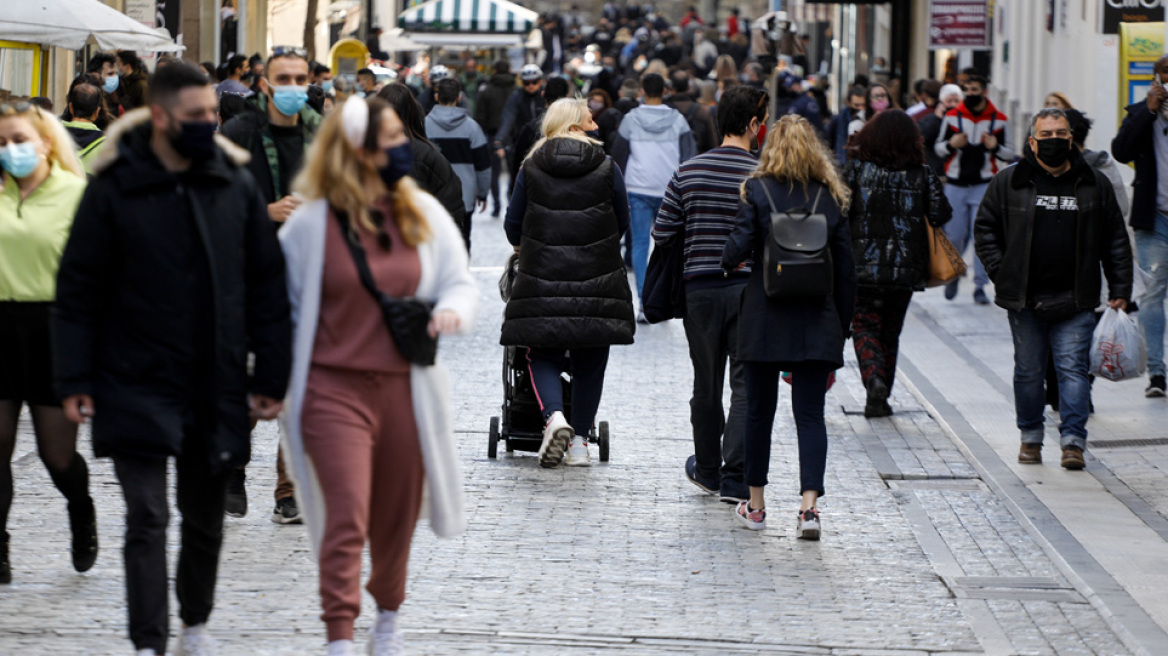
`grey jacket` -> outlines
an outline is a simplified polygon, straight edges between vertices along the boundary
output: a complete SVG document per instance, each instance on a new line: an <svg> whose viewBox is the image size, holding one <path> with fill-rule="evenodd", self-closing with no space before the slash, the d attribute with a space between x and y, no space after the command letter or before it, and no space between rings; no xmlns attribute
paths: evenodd
<svg viewBox="0 0 1168 656"><path fill-rule="evenodd" d="M473 212L475 200L486 200L490 187L490 159L486 137L482 129L463 108L437 105L428 115L425 122L426 135L439 149L461 181L463 201L467 212Z"/></svg>

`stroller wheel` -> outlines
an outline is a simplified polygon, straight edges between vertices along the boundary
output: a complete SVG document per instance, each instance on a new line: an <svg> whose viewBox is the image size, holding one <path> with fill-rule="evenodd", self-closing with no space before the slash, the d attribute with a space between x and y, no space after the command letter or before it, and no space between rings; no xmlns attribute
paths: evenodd
<svg viewBox="0 0 1168 656"><path fill-rule="evenodd" d="M500 436L499 429L499 417L491 417L490 426L488 448L488 458L495 459L497 455L498 444Z"/></svg>
<svg viewBox="0 0 1168 656"><path fill-rule="evenodd" d="M599 423L598 438L600 462L609 462L609 439L610 441L609 425L607 421L603 421Z"/></svg>

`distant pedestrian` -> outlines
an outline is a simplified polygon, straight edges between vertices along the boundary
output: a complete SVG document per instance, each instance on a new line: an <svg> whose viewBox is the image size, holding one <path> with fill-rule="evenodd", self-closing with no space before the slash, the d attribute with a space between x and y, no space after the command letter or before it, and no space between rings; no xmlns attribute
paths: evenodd
<svg viewBox="0 0 1168 656"><path fill-rule="evenodd" d="M502 196L499 189L499 177L502 172L503 159L499 154L495 146L504 108L516 86L515 77L510 71L510 66L507 60L500 59L494 63L494 72L482 87L476 102L474 117L483 129L490 145L491 165L492 218L500 218Z"/></svg>
<svg viewBox="0 0 1168 656"><path fill-rule="evenodd" d="M351 98L324 120L316 147L295 187L306 199L279 235L286 256L291 304L296 308L293 368L283 437L319 570L319 585L330 656L353 656L354 622L360 614L362 553L368 541L372 568L367 587L379 608L369 636L368 653L377 656L405 653L398 611L405 598L410 547L425 495L428 499L430 528L441 537L455 536L466 528L461 476L452 425L449 380L442 364L426 366L408 358L410 345L398 342L368 284L392 299L413 298L435 304L424 329L432 337L470 331L480 299L458 228L441 204L407 177L414 153L402 122L385 100ZM370 279L363 284L356 262L364 262Z"/></svg>
<svg viewBox="0 0 1168 656"><path fill-rule="evenodd" d="M1111 144L1111 153L1120 163L1135 163L1135 179L1132 185L1132 201L1130 225L1134 232L1139 267L1149 278L1144 294L1137 300L1140 310L1140 325L1147 343L1149 384L1145 390L1145 397L1158 398L1166 396L1164 352L1165 299L1168 294L1168 171L1159 170L1163 163L1168 162L1168 91L1163 84L1153 83L1144 101L1127 106L1125 119ZM1168 80L1168 54L1155 63L1154 70L1161 80Z"/></svg>
<svg viewBox="0 0 1168 656"><path fill-rule="evenodd" d="M1101 296L1101 268L1107 279L1109 306L1123 310L1131 296L1133 277L1130 242L1110 183L1104 175L1091 168L1073 148L1071 128L1062 109L1041 109L1032 121L1025 160L998 173L990 183L977 215L975 230L976 251L995 286L995 303L1008 310L1015 352L1014 389L1017 425L1022 435L1018 461L1024 464L1041 464L1045 416L1043 386L1048 353L1052 353L1059 380L1059 406L1062 467L1071 470L1083 469L1089 407L1088 361L1095 321L1093 313Z"/></svg>
<svg viewBox="0 0 1168 656"><path fill-rule="evenodd" d="M962 104L946 113L934 147L936 154L945 160L945 194L953 210L953 220L946 225L946 236L959 253L964 253L974 236L973 223L991 178L1014 158L1014 152L1007 141L1008 119L987 99L988 79L979 74L971 72L964 83ZM989 281L983 261L974 253L974 286L973 299L976 304L985 305L991 302L983 288ZM945 298L952 301L958 293L959 280L955 280L945 286Z"/></svg>
<svg viewBox="0 0 1168 656"><path fill-rule="evenodd" d="M10 537L6 530L14 492L11 465L22 407L27 404L33 422L38 454L55 486L67 499L73 567L81 573L90 569L97 558L98 542L95 509L89 490L88 464L76 449L77 427L68 421L51 378L55 361L50 338L50 315L56 295L57 269L76 209L87 184L71 138L55 117L34 106L27 104L0 104L0 255L0 584L10 584L12 575L9 557ZM43 506L39 511L48 523L57 523ZM100 102L100 90L87 86ZM15 544L33 548L26 539Z"/></svg>
<svg viewBox="0 0 1168 656"><path fill-rule="evenodd" d="M518 271L504 317L500 343L505 346L529 347L528 365L545 424L539 459L541 467L555 467L563 460L567 466L591 466L586 437L593 427L602 393L610 346L632 343L635 330L630 291L620 252L620 240L629 223L628 197L621 172L598 141L586 135L597 128L585 101L565 98L553 103L544 120L544 135L519 171L504 226L508 240L519 252ZM571 371L571 424L564 417L562 372Z"/></svg>
<svg viewBox="0 0 1168 656"><path fill-rule="evenodd" d="M226 93L234 94L249 98L253 93L249 87L242 82L242 78L248 68L248 59L245 55L237 54L229 59L226 64L226 78L216 86L217 93L221 96Z"/></svg>
<svg viewBox="0 0 1168 656"><path fill-rule="evenodd" d="M101 89L86 83L73 86L67 98L67 105L71 120L62 123L75 143L79 157L87 173L92 173L92 164L100 154L105 142L105 133L95 124L103 112L103 99Z"/></svg>
<svg viewBox="0 0 1168 656"><path fill-rule="evenodd" d="M463 201L467 217L474 215L476 202L480 211L485 210L490 187L490 163L489 146L482 128L471 118L467 110L457 106L462 99L461 84L457 79L450 77L437 82L434 93L437 104L425 118L426 136L439 149L461 181ZM472 221L468 220L463 223L463 237L466 248L470 251Z"/></svg>
<svg viewBox="0 0 1168 656"><path fill-rule="evenodd" d="M818 540L822 527L816 501L825 493L824 480L828 442L823 406L831 374L843 365L843 350L854 312L856 275L848 222L842 210L848 206L849 191L838 175L831 155L806 119L789 115L779 120L768 133L757 170L743 185L737 218L720 263L727 276L749 259L762 262L763 245L771 234L771 212L802 209L826 216L832 271L832 293L822 297L783 299L770 298L764 289L764 267L754 266L743 295L739 319L737 358L744 364L747 400L747 417L744 437L745 481L749 488L750 500L739 503L734 512L738 522L751 530L762 530L767 525L764 494L771 456L771 441L781 372L791 372L793 413L798 437L801 503L795 537Z"/></svg>
<svg viewBox="0 0 1168 656"><path fill-rule="evenodd" d="M842 175L851 192L851 203L847 210L856 269L857 297L852 323L853 343L867 396L864 416L870 418L892 415L888 400L894 383L901 331L913 292L925 290L929 277L929 246L926 222L938 230L951 219L951 208L944 196L940 179L924 163L924 141L912 118L900 110L888 110L875 116L853 139L848 149L851 155Z"/></svg>
<svg viewBox="0 0 1168 656"><path fill-rule="evenodd" d="M860 131L866 123L876 115L894 106L892 102L892 94L884 84L874 83L866 87L863 113L855 116L848 125L848 138Z"/></svg>
<svg viewBox="0 0 1168 656"><path fill-rule="evenodd" d="M511 174L509 194L513 194L517 172L524 162L513 147L524 127L547 107L543 95L543 72L538 65L530 64L523 67L519 76L522 86L511 94L504 107L500 124L495 136L493 147L500 158L506 157L505 148L511 147L508 168Z"/></svg>
<svg viewBox="0 0 1168 656"><path fill-rule="evenodd" d="M1047 95L1044 101L1044 108L1057 108L1065 111L1075 109L1075 108L1064 93L1058 91L1054 91Z"/></svg>
<svg viewBox="0 0 1168 656"><path fill-rule="evenodd" d="M61 262L52 329L56 380L68 419L76 423L91 421L95 455L111 458L126 502L125 578L130 638L140 655L165 654L168 635L169 579L167 563L168 459L174 457L177 474L177 506L182 518L176 589L183 626L178 654L212 655L215 651L206 624L212 611L222 539L227 476L250 457L249 418L274 419L281 410L290 364L291 325L283 259L259 190L240 163L247 155L227 141L215 137L217 97L208 77L192 64L176 62L155 73L150 91L151 106L124 116L110 133L107 153L95 165L97 175L80 204Z"/></svg>
<svg viewBox="0 0 1168 656"><path fill-rule="evenodd" d="M934 146L943 125L944 117L948 111L960 105L963 99L963 93L957 85L947 84L942 86L938 94L938 103L931 112L918 119L917 123L925 142L925 159L929 166L943 182L945 178L945 158L938 154Z"/></svg>
<svg viewBox="0 0 1168 656"><path fill-rule="evenodd" d="M746 393L744 367L737 357L739 313L743 291L751 272L751 262L729 275L723 274L721 262L727 239L735 224L741 186L759 163L750 151L752 140L767 122L769 105L767 92L743 86L730 89L719 102L720 130L725 136L720 146L684 162L671 179L653 227L653 238L658 247L676 241L674 248L684 248L683 271L686 305L684 324L694 376L690 413L695 451L685 464L686 477L703 491L720 496L723 501L736 502L748 499L743 468L743 437L746 415ZM731 398L728 416L723 407L724 384L729 363Z"/></svg>
<svg viewBox="0 0 1168 656"><path fill-rule="evenodd" d="M828 144L833 150L837 164L843 166L847 160L846 146L850 135L850 125L854 120L862 118L866 105L866 89L858 86L852 86L848 92L847 104L829 122L825 130L825 138Z"/></svg>
<svg viewBox="0 0 1168 656"><path fill-rule="evenodd" d="M149 102L148 85L149 73L145 65L137 55L135 51L119 50L116 55L116 61L120 79L117 95L119 103L125 112L144 106Z"/></svg>
<svg viewBox="0 0 1168 656"><path fill-rule="evenodd" d="M589 109L598 127L598 134L605 148L606 153L611 154L612 149L619 127L624 115L613 106L609 95L604 89L594 89L588 93L588 103Z"/></svg>

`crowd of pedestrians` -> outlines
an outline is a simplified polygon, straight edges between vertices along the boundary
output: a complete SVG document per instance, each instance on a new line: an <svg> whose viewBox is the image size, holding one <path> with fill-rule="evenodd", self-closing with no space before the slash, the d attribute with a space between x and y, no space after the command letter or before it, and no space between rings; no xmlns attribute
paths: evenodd
<svg viewBox="0 0 1168 656"><path fill-rule="evenodd" d="M953 85L922 79L905 111L896 86L855 78L837 116L827 110L825 82L783 55L735 11L724 28L708 26L693 8L674 27L651 7L606 5L596 26L577 16L546 17L527 43L528 60L519 67L502 58L483 72L476 60L395 67L392 77L363 68L353 79L337 76L297 48L275 48L269 58L233 56L212 73L179 60L160 62L152 75L133 52L98 53L70 87L61 119L30 103L0 105L0 584L12 581L7 525L17 422L27 404L43 465L67 501L74 569L92 568L99 550L87 463L76 447L77 425L90 422L95 456L111 458L126 502L125 568L130 639L141 656L164 654L168 643L167 462L175 459L182 540L176 579L182 655L215 653L206 625L212 611L224 518L248 514L246 467L256 422L282 418L272 522L305 525L316 557L329 655L355 654L362 551L368 542L373 566L367 586L379 609L369 640L370 654L404 654L401 624L413 530L425 507L435 534L452 537L466 528L448 377L434 355L441 337L471 331L480 295L469 269L472 215L495 216L517 255L500 337L529 378L541 415L540 467L586 467L611 347L630 344L655 294L666 293L685 330L694 377L690 413L694 451L683 467L688 481L733 506L733 520L752 530L765 529L772 430L782 381L789 383L799 451L797 538L820 539L828 444L825 403L851 337L871 419L890 416L902 328L914 294L933 284L931 245L946 237L958 253L973 250L973 301L1007 309L1015 350L1014 392L1022 463L1040 464L1045 402L1059 409L1063 468L1082 469L1091 403L1087 356L1098 307L1138 310L1149 354L1148 397L1165 396L1163 301L1168 285L1168 192L1156 169L1168 156L1168 90L1154 84L1147 100L1131 106L1108 154L1084 149L1091 122L1061 93L1050 93L1020 150L1012 146L1010 120L988 99L989 79L970 69ZM1127 197L1116 161L1136 163L1130 226L1147 290L1136 300ZM945 299L956 299L960 279L945 280ZM1168 56L1155 69L1168 77Z"/></svg>

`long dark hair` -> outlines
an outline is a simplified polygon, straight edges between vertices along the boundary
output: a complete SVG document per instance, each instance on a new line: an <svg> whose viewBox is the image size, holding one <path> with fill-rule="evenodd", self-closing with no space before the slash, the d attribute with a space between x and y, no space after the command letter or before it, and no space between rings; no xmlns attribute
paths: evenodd
<svg viewBox="0 0 1168 656"><path fill-rule="evenodd" d="M386 85L378 92L377 97L389 103L401 120L406 131L412 140L419 140L428 144L432 143L426 137L424 122L424 112L411 90L404 84L396 81Z"/></svg>
<svg viewBox="0 0 1168 656"><path fill-rule="evenodd" d="M850 157L860 161L870 162L888 170L901 171L924 164L924 141L916 122L903 111L898 109L888 109L872 117L857 134L853 136L847 149Z"/></svg>

